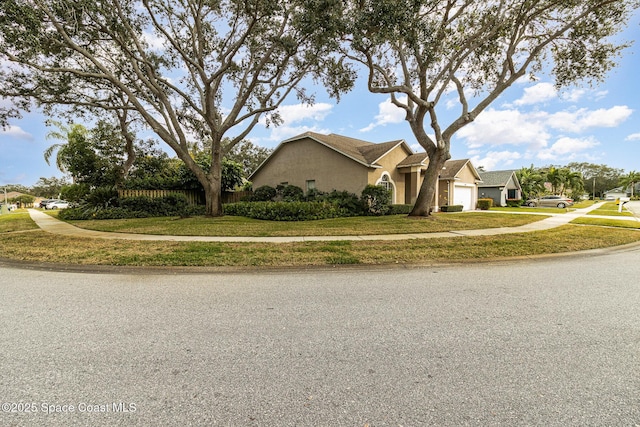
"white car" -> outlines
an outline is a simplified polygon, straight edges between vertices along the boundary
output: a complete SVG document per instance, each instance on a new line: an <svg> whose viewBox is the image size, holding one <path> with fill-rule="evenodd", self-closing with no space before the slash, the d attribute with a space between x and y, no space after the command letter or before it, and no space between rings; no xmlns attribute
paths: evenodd
<svg viewBox="0 0 640 427"><path fill-rule="evenodd" d="M69 203L66 201L61 200L57 200L47 204L44 209L50 210L61 209L65 209L69 207Z"/></svg>

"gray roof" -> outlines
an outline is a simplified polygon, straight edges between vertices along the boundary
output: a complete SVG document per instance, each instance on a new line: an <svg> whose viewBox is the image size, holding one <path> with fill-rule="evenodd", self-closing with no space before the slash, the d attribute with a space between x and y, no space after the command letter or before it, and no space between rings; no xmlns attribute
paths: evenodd
<svg viewBox="0 0 640 427"><path fill-rule="evenodd" d="M505 186L515 173L515 170L503 170L501 171L497 171L479 172L480 177L483 182L478 184L479 187L496 187ZM516 179L517 182L517 176Z"/></svg>

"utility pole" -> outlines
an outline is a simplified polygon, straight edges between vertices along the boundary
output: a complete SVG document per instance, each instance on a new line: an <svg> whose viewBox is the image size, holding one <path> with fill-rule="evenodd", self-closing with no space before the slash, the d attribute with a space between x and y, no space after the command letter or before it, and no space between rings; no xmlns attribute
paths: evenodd
<svg viewBox="0 0 640 427"><path fill-rule="evenodd" d="M594 175L593 180L593 199L595 203L595 190L596 178Z"/></svg>
<svg viewBox="0 0 640 427"><path fill-rule="evenodd" d="M2 206L0 209L0 215L2 214L4 210L8 210L7 194L6 187L5 185L4 190L4 197Z"/></svg>

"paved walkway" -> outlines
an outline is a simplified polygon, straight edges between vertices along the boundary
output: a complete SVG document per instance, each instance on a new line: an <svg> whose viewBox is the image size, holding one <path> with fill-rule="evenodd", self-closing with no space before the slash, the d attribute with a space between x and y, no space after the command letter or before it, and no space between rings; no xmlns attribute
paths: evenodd
<svg viewBox="0 0 640 427"><path fill-rule="evenodd" d="M246 237L224 236L180 236L106 232L83 229L59 220L35 209L29 209L30 216L41 229L49 233L70 236L122 240L204 242L254 242L277 243L319 241L336 241L340 240L349 241L394 240L422 239L452 237L494 235L539 231L555 228L566 224L577 218L586 214L590 211L599 208L603 203L597 203L589 207L562 214L554 214L540 221L516 227L508 227L471 230L459 230L447 232L402 234L347 236L301 236L279 237ZM616 217L616 219L635 219L631 217Z"/></svg>

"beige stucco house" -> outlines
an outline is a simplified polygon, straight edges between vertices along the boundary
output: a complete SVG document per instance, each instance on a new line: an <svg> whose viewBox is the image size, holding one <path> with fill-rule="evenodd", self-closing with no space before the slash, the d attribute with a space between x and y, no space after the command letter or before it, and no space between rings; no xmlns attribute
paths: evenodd
<svg viewBox="0 0 640 427"><path fill-rule="evenodd" d="M423 177L427 162L426 153L414 153L403 139L381 143L374 143L339 135L308 132L282 142L257 170L250 176L254 189L267 184L272 187L289 184L302 188L305 192L314 189L325 192L334 190L347 191L359 195L367 184L386 186L392 191L392 203L397 204L411 204L415 202ZM480 180L478 173L467 159L447 161L441 175L436 197L438 206L458 204L463 205L465 210L475 209L477 200L477 184Z"/></svg>

